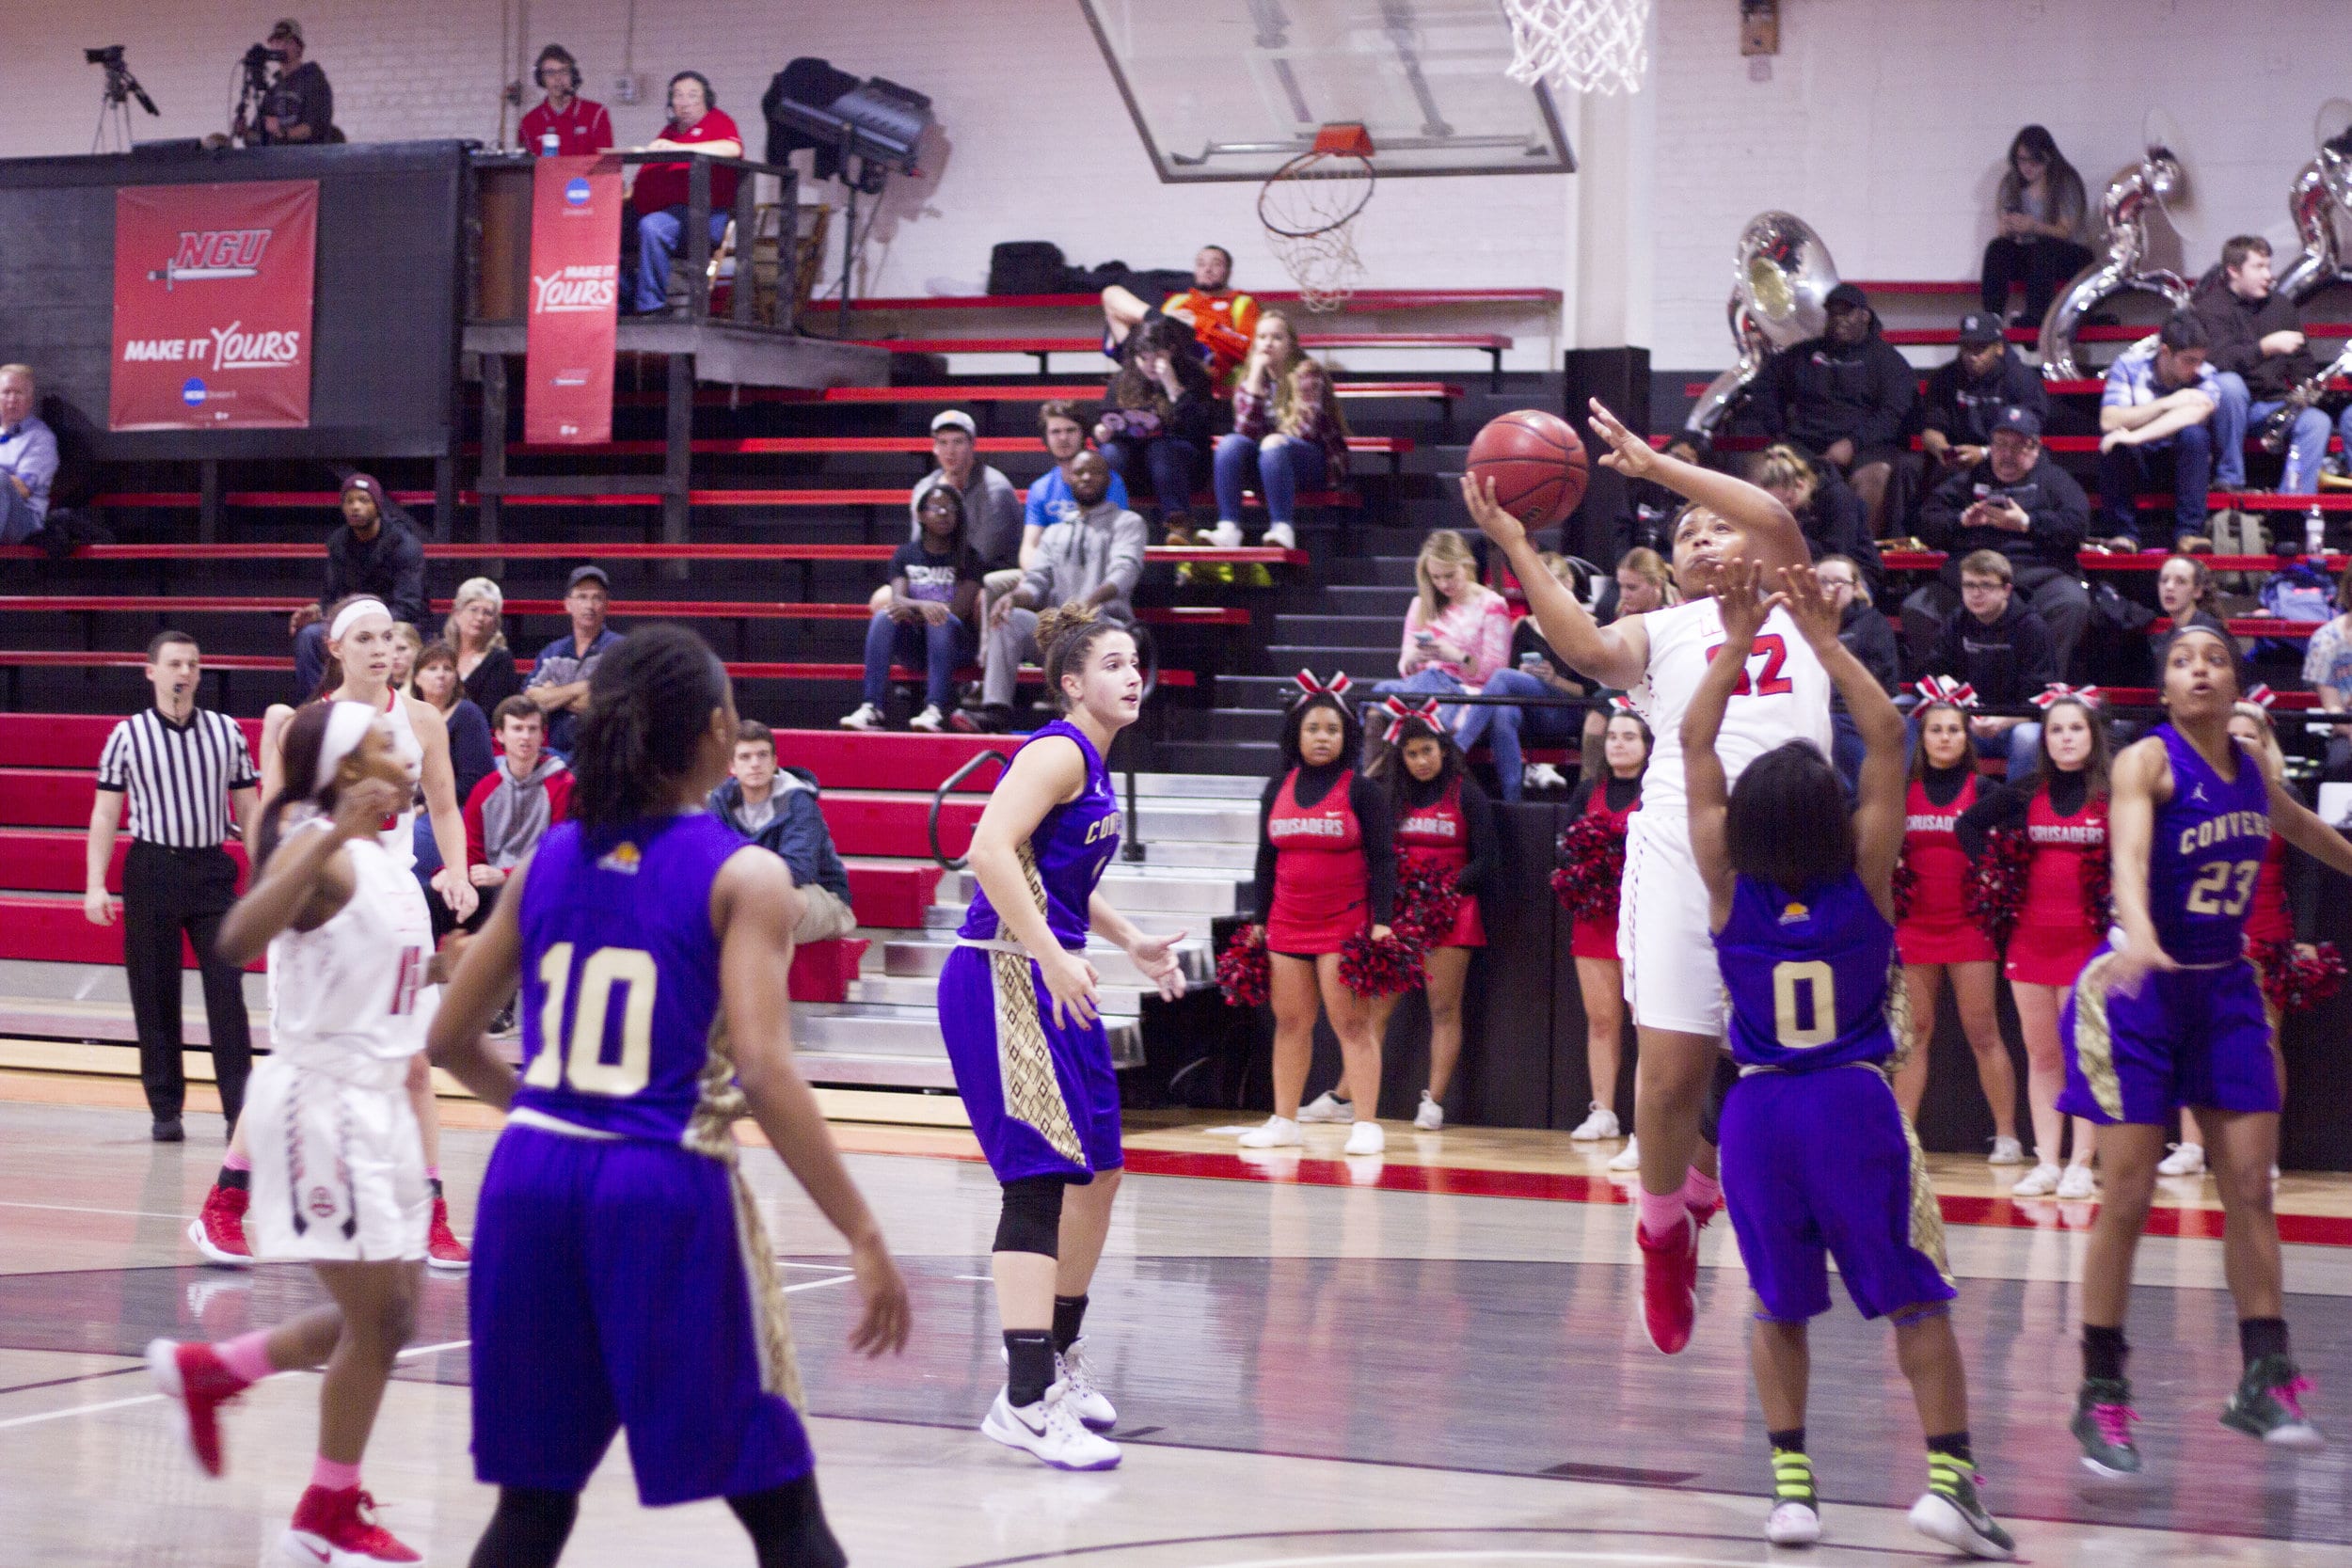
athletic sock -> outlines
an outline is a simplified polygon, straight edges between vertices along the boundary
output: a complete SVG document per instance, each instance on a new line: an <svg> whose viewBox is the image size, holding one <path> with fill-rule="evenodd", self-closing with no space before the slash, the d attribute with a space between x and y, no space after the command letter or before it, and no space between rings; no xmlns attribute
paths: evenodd
<svg viewBox="0 0 2352 1568"><path fill-rule="evenodd" d="M1053 1333L1046 1330L1004 1330L1003 1338L1008 1360L1008 1400L1014 1407L1025 1407L1041 1400L1053 1380L1055 1345Z"/></svg>
<svg viewBox="0 0 2352 1568"><path fill-rule="evenodd" d="M430 1195L437 1199L443 1196L443 1188L437 1166L428 1166L426 1172Z"/></svg>
<svg viewBox="0 0 2352 1568"><path fill-rule="evenodd" d="M1692 1165L1688 1171L1680 1196L1686 1207L1695 1213L1710 1213L1721 1199L1722 1188L1718 1179L1708 1176Z"/></svg>
<svg viewBox="0 0 2352 1568"><path fill-rule="evenodd" d="M2240 1321L2238 1327L2244 1364L2249 1368L2264 1357L2273 1355L2285 1356L2289 1354L2288 1328L2281 1318L2248 1318Z"/></svg>
<svg viewBox="0 0 2352 1568"><path fill-rule="evenodd" d="M1796 1428L1768 1432L1768 1437L1771 1448L1773 1451L1803 1452L1806 1449L1806 1430L1803 1425Z"/></svg>
<svg viewBox="0 0 2352 1568"><path fill-rule="evenodd" d="M2084 1375L2087 1379L2123 1380L2127 1348L2122 1328L2085 1323L2083 1331Z"/></svg>
<svg viewBox="0 0 2352 1568"><path fill-rule="evenodd" d="M215 1345L214 1350L227 1370L246 1384L256 1383L273 1374L276 1370L268 1357L266 1346L268 1330L256 1330Z"/></svg>
<svg viewBox="0 0 2352 1568"><path fill-rule="evenodd" d="M241 1190L249 1188L250 1158L232 1150L225 1156L215 1184L224 1189Z"/></svg>
<svg viewBox="0 0 2352 1568"><path fill-rule="evenodd" d="M1687 1225L1689 1212L1682 1191L1661 1195L1642 1189L1637 1196L1638 1223L1642 1233L1654 1241L1660 1240Z"/></svg>
<svg viewBox="0 0 2352 1568"><path fill-rule="evenodd" d="M1055 1300L1054 1319L1052 1331L1055 1349L1057 1354L1064 1354L1081 1337L1083 1322L1089 1299L1085 1293L1075 1296L1057 1296Z"/></svg>
<svg viewBox="0 0 2352 1568"><path fill-rule="evenodd" d="M315 1460L310 1483L312 1487L340 1492L354 1489L359 1484L361 1467L357 1464L345 1464L330 1461L322 1455Z"/></svg>
<svg viewBox="0 0 2352 1568"><path fill-rule="evenodd" d="M1941 1435L1931 1435L1927 1438L1927 1448L1931 1455L1944 1455L1969 1469L1975 1469L1970 1435L1966 1428Z"/></svg>

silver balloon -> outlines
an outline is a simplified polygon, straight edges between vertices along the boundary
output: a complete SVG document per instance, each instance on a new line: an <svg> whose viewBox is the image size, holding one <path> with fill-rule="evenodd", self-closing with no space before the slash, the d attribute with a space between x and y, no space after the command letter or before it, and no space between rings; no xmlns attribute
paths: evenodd
<svg viewBox="0 0 2352 1568"><path fill-rule="evenodd" d="M1785 212L1770 211L1757 214L1743 228L1736 247L1733 289L1727 304L1727 317L1740 359L1711 382L1686 418L1685 431L1701 437L1710 433L1747 388L1762 373L1772 351L1821 336L1826 330L1826 297L1839 280L1821 237L1802 220Z"/></svg>
<svg viewBox="0 0 2352 1568"><path fill-rule="evenodd" d="M2150 207L2183 188L2185 175L2166 134L2161 140L2152 134L2141 161L2118 176L2102 195L2101 211L2106 231L2106 256L2079 272L2058 297L2042 325L2039 347L2046 380L2080 380L2086 374L2074 356L2074 336L2083 317L2101 302L2123 292L2161 294L2176 309L2187 305L2191 286L2175 272L2148 265Z"/></svg>

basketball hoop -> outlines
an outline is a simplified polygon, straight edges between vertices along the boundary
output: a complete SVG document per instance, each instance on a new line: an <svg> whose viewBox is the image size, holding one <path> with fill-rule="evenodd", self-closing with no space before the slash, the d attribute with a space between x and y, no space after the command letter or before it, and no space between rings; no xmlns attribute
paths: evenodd
<svg viewBox="0 0 2352 1568"><path fill-rule="evenodd" d="M1302 302L1311 312L1337 310L1363 279L1365 272L1352 243L1352 224L1370 199L1375 182L1370 137L1360 123L1324 126L1311 150L1288 162L1268 178L1261 191L1257 209L1269 244L1300 292Z"/></svg>
<svg viewBox="0 0 2352 1568"><path fill-rule="evenodd" d="M1532 85L1546 78L1576 92L1608 94L1638 91L1647 66L1646 33L1651 0L1503 0L1512 24L1515 54L1506 74L1515 81Z"/></svg>

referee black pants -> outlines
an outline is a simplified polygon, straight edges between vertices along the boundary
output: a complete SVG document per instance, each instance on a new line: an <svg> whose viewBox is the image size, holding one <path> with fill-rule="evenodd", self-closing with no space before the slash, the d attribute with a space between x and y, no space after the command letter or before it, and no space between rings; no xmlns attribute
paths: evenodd
<svg viewBox="0 0 2352 1568"><path fill-rule="evenodd" d="M215 941L222 918L235 899L236 863L224 848L179 849L135 840L127 850L123 887L123 933L126 969L139 1046L143 1085L154 1121L179 1120L184 1104L182 940L183 932L200 963L215 1076L226 1117L232 1127L242 1108L251 1060L250 1035L240 970L215 956Z"/></svg>

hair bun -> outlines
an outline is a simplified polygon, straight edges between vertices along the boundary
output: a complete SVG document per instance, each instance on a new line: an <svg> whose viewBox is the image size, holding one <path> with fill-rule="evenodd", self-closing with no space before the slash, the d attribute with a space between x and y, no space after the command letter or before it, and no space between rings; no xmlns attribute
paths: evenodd
<svg viewBox="0 0 2352 1568"><path fill-rule="evenodd" d="M1041 661L1050 657L1055 645L1066 637L1096 623L1098 616L1095 607L1081 600L1071 600L1044 610L1039 616L1034 631L1034 636L1040 650Z"/></svg>

